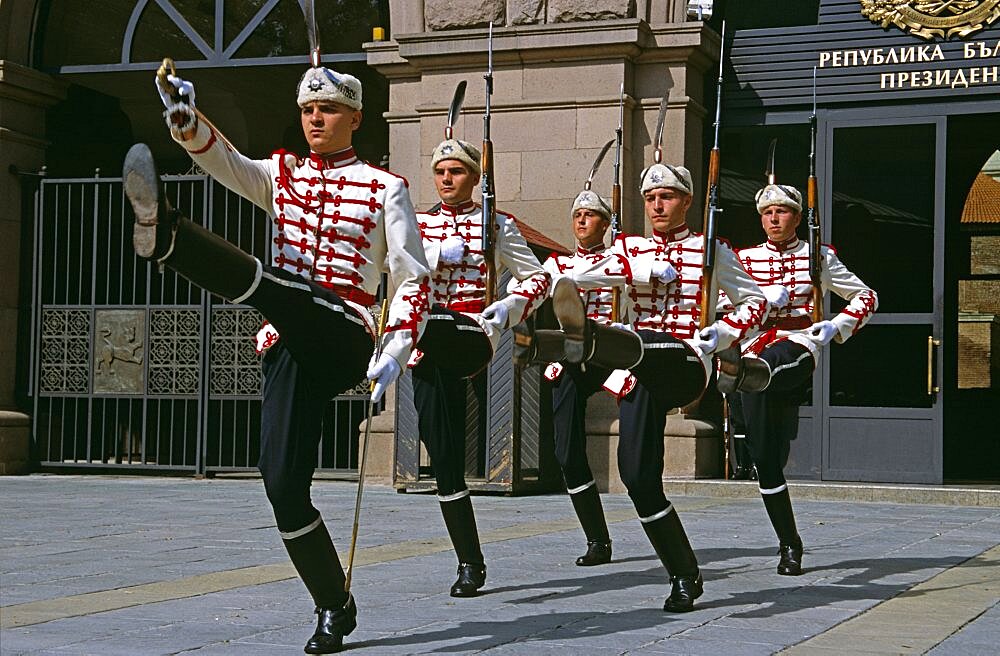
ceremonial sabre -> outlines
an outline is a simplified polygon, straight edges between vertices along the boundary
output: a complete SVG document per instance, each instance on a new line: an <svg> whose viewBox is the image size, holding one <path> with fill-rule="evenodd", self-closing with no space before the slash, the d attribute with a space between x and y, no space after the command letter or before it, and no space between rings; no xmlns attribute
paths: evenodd
<svg viewBox="0 0 1000 656"><path fill-rule="evenodd" d="M367 406L367 417L363 439L361 443L360 456L358 485L350 546L348 554L344 588L345 592L350 592L353 570L353 565L359 526L359 520L364 482L369 439L374 408L375 403L371 396L377 381L371 381L369 389L370 394ZM384 334L387 320L389 301L388 297L383 299L377 328L375 361L377 361L382 352L382 338Z"/></svg>
<svg viewBox="0 0 1000 656"><path fill-rule="evenodd" d="M778 142L778 138L773 138L770 143L766 170L765 172L767 184L771 185L776 183L776 168L775 164L776 148Z"/></svg>
<svg viewBox="0 0 1000 656"><path fill-rule="evenodd" d="M461 111L464 99L467 83L465 80L461 80L456 87L448 113L445 134L446 139L452 139L454 123Z"/></svg>
<svg viewBox="0 0 1000 656"><path fill-rule="evenodd" d="M716 248L716 220L718 215L722 213L719 203L720 154L719 141L719 131L721 119L721 109L725 39L725 21L723 21L720 38L719 75L717 85L717 100L714 127L714 144L710 154L703 227L704 239L704 247L699 322L699 329L704 329L712 323L715 313L716 300L712 296L712 280L714 275Z"/></svg>
<svg viewBox="0 0 1000 656"><path fill-rule="evenodd" d="M485 307L496 301L496 273L495 250L496 211L493 147L490 135L491 105L491 96L493 92L493 25L492 20L489 25L488 40L488 70L484 76L485 84L485 103L483 141L481 157L482 227L482 250L486 268L485 283Z"/></svg>
<svg viewBox="0 0 1000 656"><path fill-rule="evenodd" d="M622 204L620 175L621 167L621 155L623 140L624 92L624 81L620 87L619 112L619 122L615 132L615 151L611 214L610 222L612 245L622 232L621 225L621 208ZM620 322L620 289L617 285L612 288L612 305L611 316L612 322Z"/></svg>
<svg viewBox="0 0 1000 656"><path fill-rule="evenodd" d="M176 76L176 70L174 62L171 58L164 58L156 74L157 84L163 92L169 95L174 103L181 103L185 98L179 94L177 88L167 80L168 75L172 75ZM211 128L222 142L228 146L230 150L237 150L214 124L202 114L200 110L195 107L189 106L197 118ZM171 115L170 119L172 124L178 128L182 125L182 120L178 117ZM183 134L182 137L189 138L191 134Z"/></svg>
<svg viewBox="0 0 1000 656"><path fill-rule="evenodd" d="M807 185L807 207L806 214L809 242L809 270L812 287L812 307L811 316L814 323L822 321L823 317L823 293L821 285L821 265L822 259L819 211L818 184L816 172L817 114L816 89L816 80L817 68L813 67L813 109L810 119L811 141L809 160L809 175Z"/></svg>

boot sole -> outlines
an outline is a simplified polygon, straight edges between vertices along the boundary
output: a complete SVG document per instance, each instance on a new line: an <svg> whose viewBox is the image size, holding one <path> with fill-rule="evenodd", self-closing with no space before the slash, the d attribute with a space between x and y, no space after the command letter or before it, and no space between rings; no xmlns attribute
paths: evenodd
<svg viewBox="0 0 1000 656"><path fill-rule="evenodd" d="M739 378L742 368L742 356L737 349L729 348L723 350L718 353L718 357L720 365L718 373L717 386L718 390L724 394L730 394L735 392L738 388Z"/></svg>
<svg viewBox="0 0 1000 656"><path fill-rule="evenodd" d="M140 143L133 146L127 153L123 167L123 189L133 209L135 219L133 237L133 247L138 256L149 259L156 255L158 226L160 222L161 201L160 196L160 181L151 152L146 145Z"/></svg>
<svg viewBox="0 0 1000 656"><path fill-rule="evenodd" d="M555 284L552 295L552 306L561 328L565 336L564 348L566 361L572 363L582 362L585 358L585 351L586 309L575 284L569 278L560 278Z"/></svg>

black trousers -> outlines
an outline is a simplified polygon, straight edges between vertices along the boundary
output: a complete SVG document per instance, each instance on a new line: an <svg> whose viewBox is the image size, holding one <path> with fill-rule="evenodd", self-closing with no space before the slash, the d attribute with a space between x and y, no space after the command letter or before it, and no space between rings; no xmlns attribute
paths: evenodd
<svg viewBox="0 0 1000 656"><path fill-rule="evenodd" d="M640 518L649 518L668 509L670 505L664 493L662 482L664 450L663 432L667 413L674 408L683 406L697 399L706 386L706 373L698 355L684 342L668 333L640 330L639 334L644 344L644 358L632 371L637 380L636 386L621 402L619 409L619 442L617 454L620 475Z"/></svg>
<svg viewBox="0 0 1000 656"><path fill-rule="evenodd" d="M552 385L552 399L555 451L556 458L560 465L567 488L572 490L593 481L593 476L586 453L585 413L588 398L602 389L602 385L610 373L607 369L588 365L583 370L579 364L565 364L562 373Z"/></svg>
<svg viewBox="0 0 1000 656"><path fill-rule="evenodd" d="M420 438L427 449L435 475L439 495L446 496L466 490L466 419L470 387L473 399L479 408L477 430L482 448L478 449L477 467L485 467L485 451L487 378L484 370L492 357L492 349L487 338L477 323L464 314L434 306L418 348L425 354L412 371L415 407L417 412Z"/></svg>
<svg viewBox="0 0 1000 656"><path fill-rule="evenodd" d="M290 533L309 525L320 516L310 499L311 480L315 469L324 413L330 399L362 381L373 349L373 340L359 316L332 291L281 269L265 267L264 274L256 290L245 302L262 312L281 334L277 344L269 349L263 359L263 389L260 469L268 499L272 505L279 532Z"/></svg>
<svg viewBox="0 0 1000 656"><path fill-rule="evenodd" d="M780 340L767 345L760 354L761 359L767 362L771 369L772 377L768 388L761 392L733 394L729 396L735 432L746 436L746 443L757 470L759 487L765 493L786 485L783 470L788 458L791 440L797 437L799 403L811 380L815 364L812 354L806 347L788 340Z"/></svg>

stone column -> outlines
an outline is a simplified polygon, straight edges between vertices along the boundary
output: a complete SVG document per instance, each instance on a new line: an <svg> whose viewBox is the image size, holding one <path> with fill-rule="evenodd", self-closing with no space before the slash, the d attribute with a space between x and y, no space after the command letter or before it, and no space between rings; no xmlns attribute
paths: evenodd
<svg viewBox="0 0 1000 656"><path fill-rule="evenodd" d="M4 199L0 211L0 280L4 281L0 288L0 475L22 473L30 467L30 416L15 404L15 364L19 359L17 354L28 348L27 341L18 341L18 329L23 323L22 313L30 312L30 299L19 297L22 271L27 269L20 260L22 238L32 226L22 222L23 189L22 180L13 171L38 171L45 162L45 109L62 99L65 93L64 86L47 75L8 60L0 60L0 180L0 198Z"/></svg>
<svg viewBox="0 0 1000 656"><path fill-rule="evenodd" d="M444 137L445 119L455 86L464 79L468 84L464 109L454 129L457 137L476 143L482 141L487 24L494 20L494 94L491 101L498 206L567 246L573 243L568 211L602 145L613 136L618 120L619 85L625 83L625 143L622 156L623 222L626 232L648 234L636 181L641 170L652 161L652 139L661 98L668 93L669 107L664 135L664 160L689 166L700 189L703 181L706 75L712 76L719 37L701 23L684 21L684 2L673 0L430 0L417 3L390 2L393 33L388 41L366 44L368 62L389 81L389 139L392 170L409 178L412 199L418 208L428 208L437 201L429 169L431 149ZM691 476L712 475L706 447L715 426L680 415L668 422L668 472ZM621 490L614 453L617 445L617 413L609 396L593 396L588 421L595 467L603 489ZM610 195L613 166L609 155L594 181L594 188ZM697 193L688 221L699 228L703 193ZM391 417L386 412L373 426L387 431Z"/></svg>

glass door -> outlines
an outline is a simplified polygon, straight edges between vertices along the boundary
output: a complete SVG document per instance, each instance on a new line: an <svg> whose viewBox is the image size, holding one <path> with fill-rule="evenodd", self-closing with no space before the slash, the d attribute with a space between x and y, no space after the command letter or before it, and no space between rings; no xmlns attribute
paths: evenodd
<svg viewBox="0 0 1000 656"><path fill-rule="evenodd" d="M878 293L880 307L866 327L843 344L832 343L823 353L816 401L820 408L823 439L822 476L825 480L940 483L942 476L942 402L940 389L943 280L943 157L946 135L944 119L872 119L870 114L862 120L833 119L827 122L826 189L823 239L834 246L842 262ZM834 316L846 306L835 294L826 294L826 317Z"/></svg>

